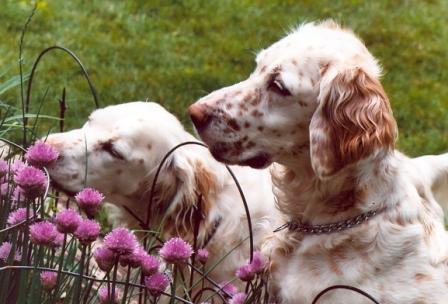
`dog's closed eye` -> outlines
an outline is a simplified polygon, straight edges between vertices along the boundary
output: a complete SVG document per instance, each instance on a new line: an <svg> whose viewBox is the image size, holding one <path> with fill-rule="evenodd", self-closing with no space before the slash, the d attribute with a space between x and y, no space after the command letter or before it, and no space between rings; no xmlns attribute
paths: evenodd
<svg viewBox="0 0 448 304"><path fill-rule="evenodd" d="M110 140L102 143L101 144L101 149L106 152L110 154L113 157L118 159L123 160L125 159L123 155L119 152L117 150L114 145L113 141Z"/></svg>
<svg viewBox="0 0 448 304"><path fill-rule="evenodd" d="M268 90L269 90L273 92L282 96L290 96L292 95L290 91L286 88L283 82L275 75L269 80L268 85Z"/></svg>

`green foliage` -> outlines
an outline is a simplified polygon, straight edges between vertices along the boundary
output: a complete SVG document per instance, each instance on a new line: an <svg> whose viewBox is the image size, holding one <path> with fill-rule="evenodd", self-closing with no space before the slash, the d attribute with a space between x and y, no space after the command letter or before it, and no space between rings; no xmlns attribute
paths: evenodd
<svg viewBox="0 0 448 304"><path fill-rule="evenodd" d="M181 1L90 1L76 0L70 1L39 1L37 13L27 34L24 53L25 67L29 68L37 53L45 47L55 44L66 46L76 52L87 67L99 92L101 105L120 103L125 101L149 99L160 102L189 125L185 110L187 106L206 93L241 80L248 76L254 66L254 53L280 38L285 32L301 22L332 18L352 28L362 37L373 54L382 62L385 72L383 83L390 97L400 129L399 148L412 155L445 151L448 146L448 78L447 25L448 1L356 1L306 1L247 1L226 0L218 1L197 0ZM57 102L63 86L67 87L68 119L67 128L79 126L93 108L87 85L72 60L61 54L53 54L38 69L34 100L39 100L46 88L50 88L42 113L57 116ZM17 61L18 36L32 5L31 1L3 0L0 16L3 25L0 29L0 69ZM9 91L1 97L12 105L18 105L18 91ZM9 77L18 73L15 67L8 72Z"/></svg>

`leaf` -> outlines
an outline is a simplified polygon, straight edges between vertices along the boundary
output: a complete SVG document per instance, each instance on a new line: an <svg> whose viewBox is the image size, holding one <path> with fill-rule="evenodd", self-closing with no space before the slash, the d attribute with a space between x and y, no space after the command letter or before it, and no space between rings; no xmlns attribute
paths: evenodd
<svg viewBox="0 0 448 304"><path fill-rule="evenodd" d="M1 95L10 89L20 85L21 82L20 75L17 75L0 84L0 95ZM29 79L30 73L28 73L23 75L23 82L27 81Z"/></svg>

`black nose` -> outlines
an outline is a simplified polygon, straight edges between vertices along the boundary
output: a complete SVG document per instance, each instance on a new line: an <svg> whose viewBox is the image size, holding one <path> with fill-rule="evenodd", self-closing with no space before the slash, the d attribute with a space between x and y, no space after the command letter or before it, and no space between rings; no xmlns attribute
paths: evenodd
<svg viewBox="0 0 448 304"><path fill-rule="evenodd" d="M205 129L209 124L211 120L211 116L207 112L206 107L200 104L193 104L188 108L188 112L193 122L193 123L198 131Z"/></svg>

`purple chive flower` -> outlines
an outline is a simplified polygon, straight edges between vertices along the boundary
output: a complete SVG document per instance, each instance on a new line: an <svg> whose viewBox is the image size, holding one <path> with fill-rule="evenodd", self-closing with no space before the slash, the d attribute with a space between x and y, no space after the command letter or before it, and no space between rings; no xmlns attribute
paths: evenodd
<svg viewBox="0 0 448 304"><path fill-rule="evenodd" d="M11 226L17 225L17 224L21 223L26 220L26 208L20 208L10 213L7 220L7 224ZM31 209L29 212L30 213L30 217L32 217L34 213L33 212Z"/></svg>
<svg viewBox="0 0 448 304"><path fill-rule="evenodd" d="M0 260L4 261L2 262L7 262L9 256L12 248L12 244L9 242L4 241L0 247ZM19 251L16 251L14 256L14 260L16 261L20 261L21 259L21 255Z"/></svg>
<svg viewBox="0 0 448 304"><path fill-rule="evenodd" d="M79 225L82 220L82 219L78 212L73 209L64 209L56 214L55 220L56 226L59 232L64 233L71 233L75 232Z"/></svg>
<svg viewBox="0 0 448 304"><path fill-rule="evenodd" d="M169 278L168 277L165 273L156 272L150 276L145 278L145 285L148 290L151 294L152 295L156 297L160 295L163 291L165 291L168 286L170 282Z"/></svg>
<svg viewBox="0 0 448 304"><path fill-rule="evenodd" d="M98 294L99 302L102 304L114 304L119 303L119 300L121 296L121 292L119 289L115 288L115 292L113 296L112 293L112 288L108 289L108 287L102 287L98 290Z"/></svg>
<svg viewBox="0 0 448 304"><path fill-rule="evenodd" d="M145 276L149 276L157 272L160 266L160 263L158 259L151 255L147 254L143 256L141 260L141 269L143 273Z"/></svg>
<svg viewBox="0 0 448 304"><path fill-rule="evenodd" d="M17 185L23 190L23 194L29 199L33 199L40 195L44 194L47 184L47 179L43 171L39 169L30 166L26 166L19 170L14 179Z"/></svg>
<svg viewBox="0 0 448 304"><path fill-rule="evenodd" d="M50 291L56 287L57 281L57 272L49 271L42 271L40 275L40 280L42 288L47 291Z"/></svg>
<svg viewBox="0 0 448 304"><path fill-rule="evenodd" d="M243 281L250 281L254 278L255 274L252 269L251 265L249 264L244 264L237 269L235 275L240 279Z"/></svg>
<svg viewBox="0 0 448 304"><path fill-rule="evenodd" d="M132 268L136 268L140 266L141 265L141 261L144 255L146 255L146 252L141 245L137 245L132 253L125 255L121 255L119 259L120 263L120 265L124 267L131 266Z"/></svg>
<svg viewBox="0 0 448 304"><path fill-rule="evenodd" d="M16 203L22 200L25 196L24 190L17 186L13 191L11 197L12 202L15 203Z"/></svg>
<svg viewBox="0 0 448 304"><path fill-rule="evenodd" d="M1 178L7 175L8 171L9 171L9 167L7 162L5 160L1 160L0 158L0 178Z"/></svg>
<svg viewBox="0 0 448 304"><path fill-rule="evenodd" d="M208 249L203 248L202 249L198 249L197 254L197 258L200 263L204 265L205 265L208 259L209 254L207 250Z"/></svg>
<svg viewBox="0 0 448 304"><path fill-rule="evenodd" d="M107 248L103 246L98 248L94 251L93 255L100 269L106 272L109 272L113 267L115 263L115 255L112 251Z"/></svg>
<svg viewBox="0 0 448 304"><path fill-rule="evenodd" d="M264 257L261 253L260 251L254 251L253 254L253 259L250 265L253 273L257 274L263 272L266 262Z"/></svg>
<svg viewBox="0 0 448 304"><path fill-rule="evenodd" d="M228 294L228 295L232 296L239 292L236 286L229 282L224 282L220 284L219 283L220 290L222 290L223 291L225 296Z"/></svg>
<svg viewBox="0 0 448 304"><path fill-rule="evenodd" d="M54 241L58 234L58 232L55 225L47 221L43 221L31 225L29 229L30 231L30 238L32 242L38 245L41 245L52 246Z"/></svg>
<svg viewBox="0 0 448 304"><path fill-rule="evenodd" d="M93 217L97 212L100 205L104 198L104 197L101 193L96 190L92 188L85 188L75 196L76 201L81 209L90 217Z"/></svg>
<svg viewBox="0 0 448 304"><path fill-rule="evenodd" d="M38 141L28 148L24 158L33 166L41 168L45 166L45 167L50 165L57 160L59 154L54 147L42 141Z"/></svg>
<svg viewBox="0 0 448 304"><path fill-rule="evenodd" d="M9 184L7 183L2 183L0 186L0 196L6 196L9 192Z"/></svg>
<svg viewBox="0 0 448 304"><path fill-rule="evenodd" d="M26 167L26 164L20 160L16 160L12 163L11 168L11 169L14 175L18 174L22 169Z"/></svg>
<svg viewBox="0 0 448 304"><path fill-rule="evenodd" d="M138 245L137 239L133 233L128 229L121 227L119 227L114 229L104 237L104 245L109 249L115 253L119 255L127 255L132 253Z"/></svg>
<svg viewBox="0 0 448 304"><path fill-rule="evenodd" d="M245 301L247 297L247 295L245 293L241 292L236 294L230 299L229 304L243 304Z"/></svg>
<svg viewBox="0 0 448 304"><path fill-rule="evenodd" d="M63 233L57 232L55 239L54 239L50 245L50 247L55 248L61 247L63 245L64 235Z"/></svg>
<svg viewBox="0 0 448 304"><path fill-rule="evenodd" d="M75 237L84 245L87 245L94 241L98 238L100 231L100 226L96 221L88 219L83 219L80 223L77 229L74 233Z"/></svg>
<svg viewBox="0 0 448 304"><path fill-rule="evenodd" d="M164 243L163 247L159 251L160 256L168 263L181 263L186 261L192 255L193 251L191 245L186 242L182 239L177 237L174 237Z"/></svg>

